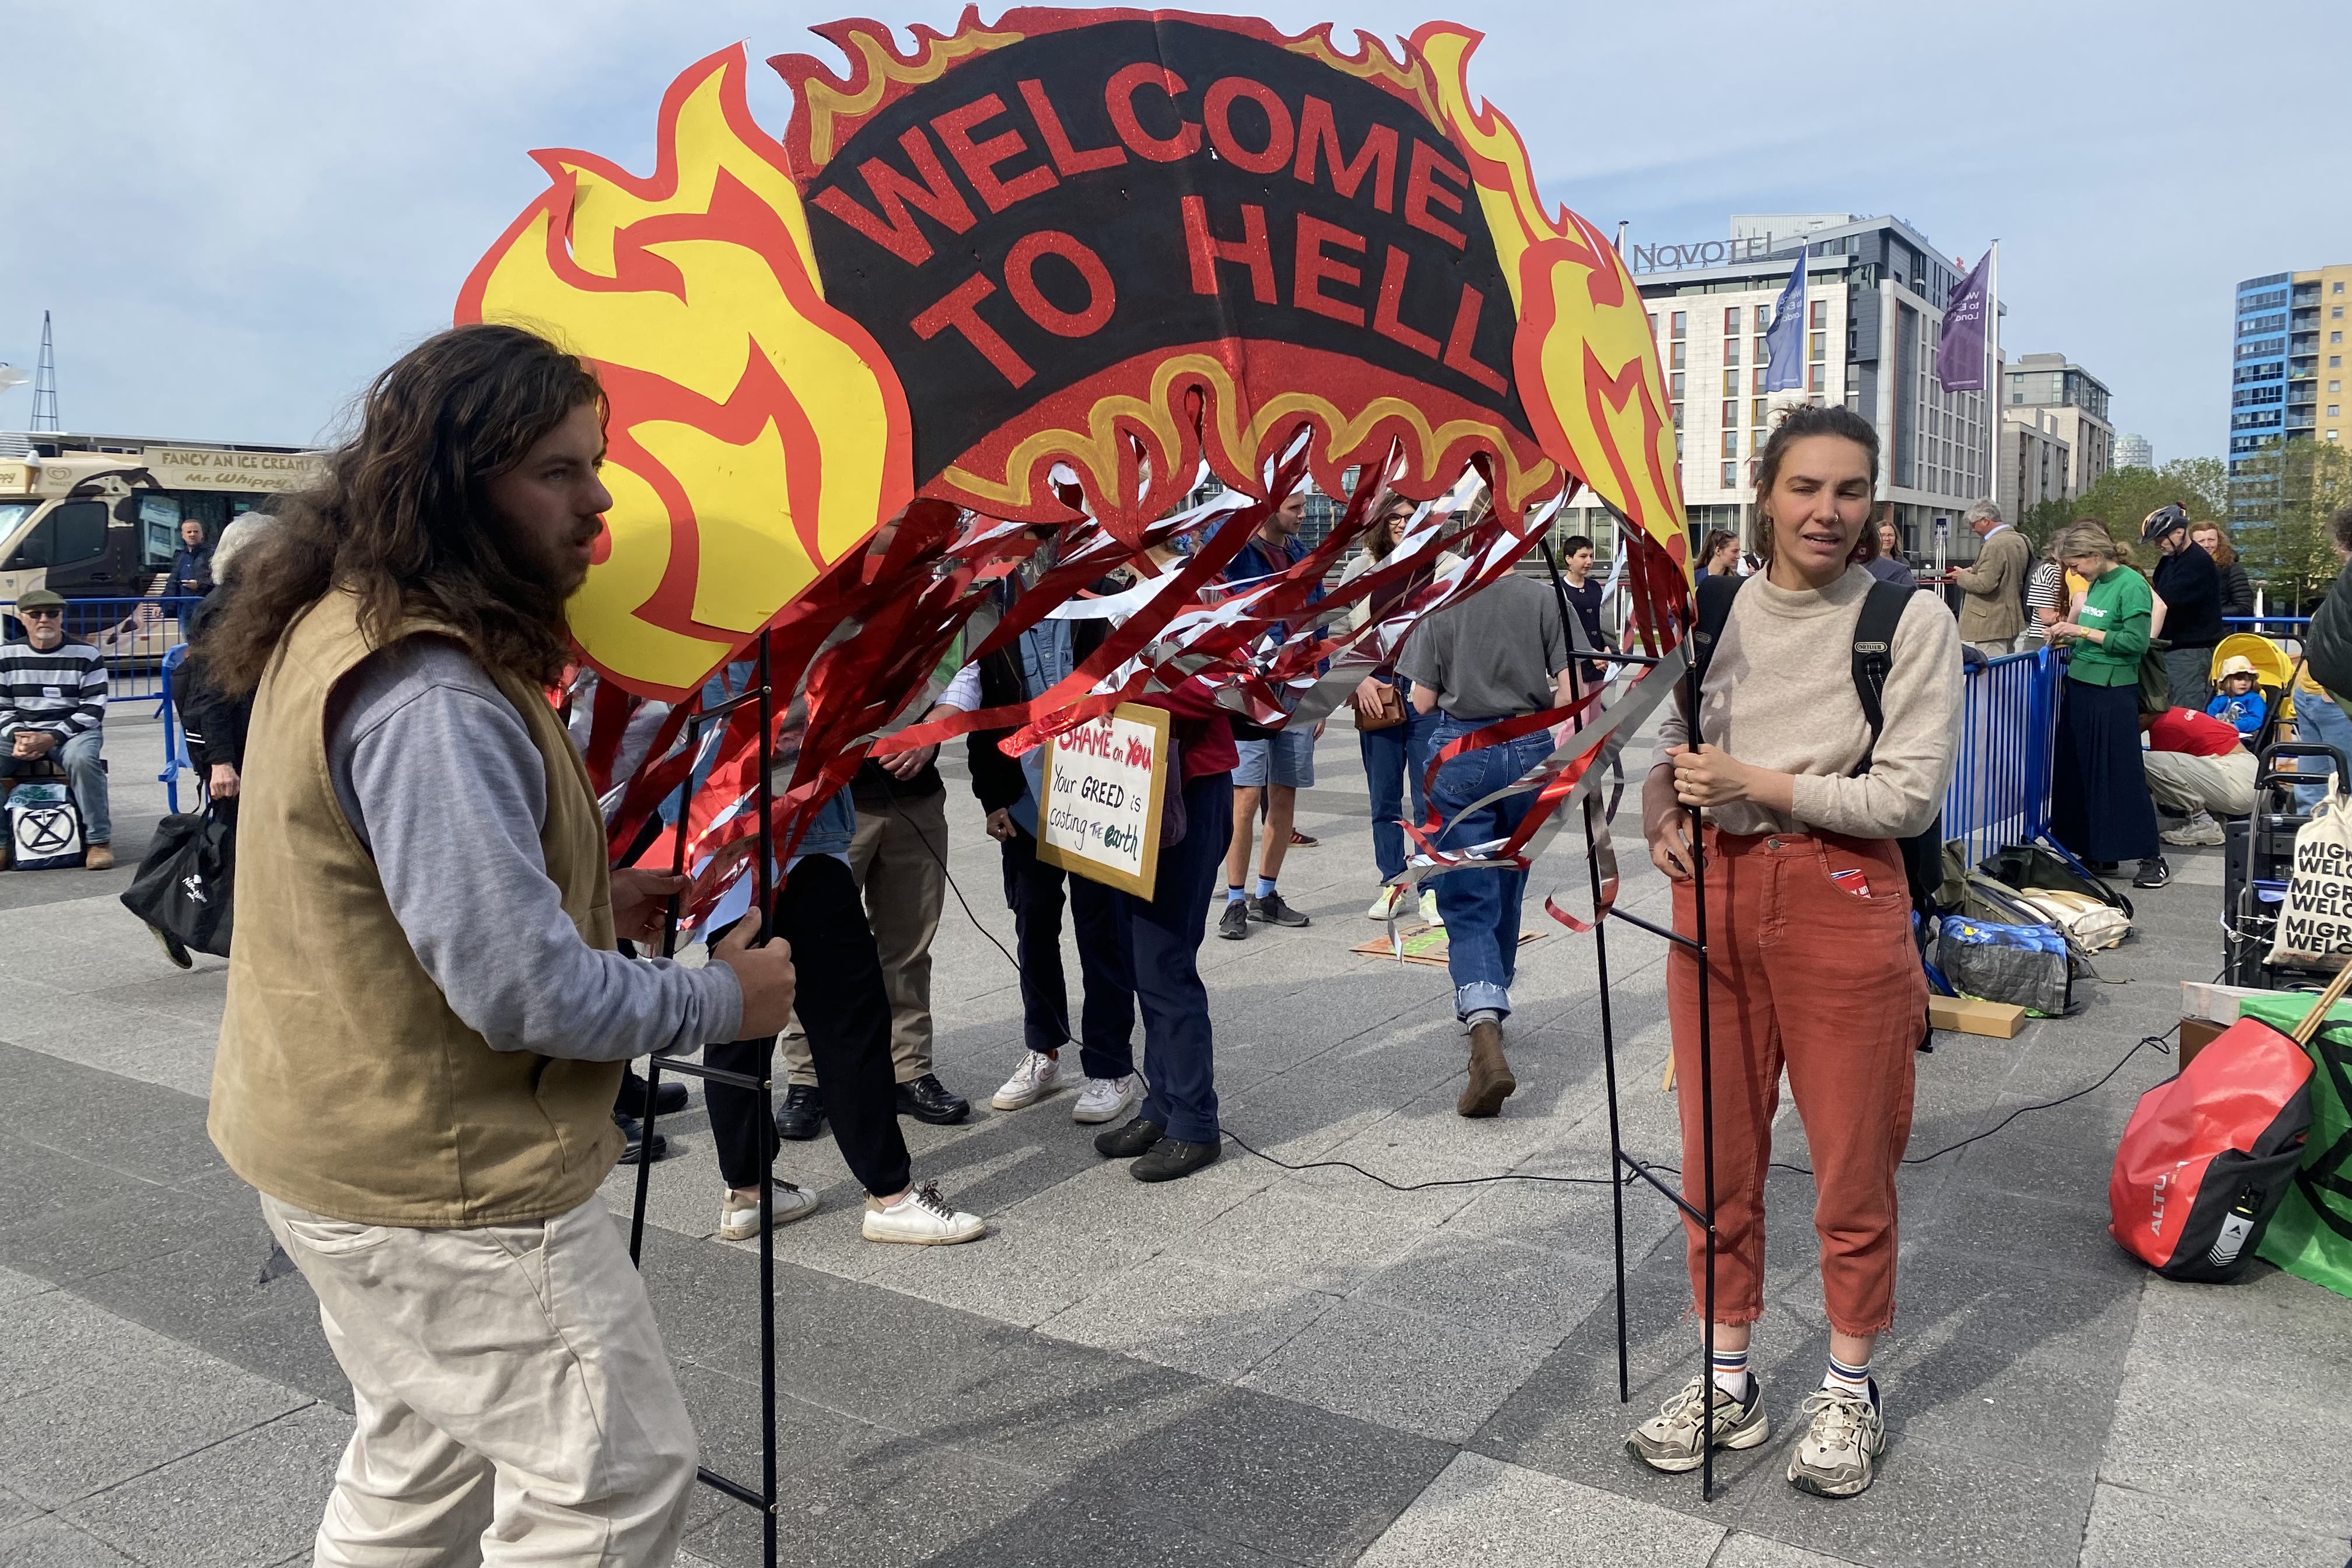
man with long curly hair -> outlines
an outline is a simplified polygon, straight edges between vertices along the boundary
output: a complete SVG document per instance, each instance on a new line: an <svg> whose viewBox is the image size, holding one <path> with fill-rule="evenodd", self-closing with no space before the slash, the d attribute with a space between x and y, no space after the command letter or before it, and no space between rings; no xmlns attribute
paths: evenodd
<svg viewBox="0 0 2352 1568"><path fill-rule="evenodd" d="M327 1338L352 1385L356 1426L316 1542L320 1564L480 1561L484 1536L532 1561L640 1564L672 1561L696 1472L695 1436L640 1283L597 1191L623 1147L612 1113L625 1063L635 1056L780 1030L794 995L789 950L753 943L749 921L698 972L622 956L614 945L654 926L674 879L608 868L603 824L586 773L546 695L566 658L565 601L583 582L605 508L602 389L583 363L518 328L471 325L435 336L383 373L363 399L359 429L318 489L284 505L206 640L210 679L254 700L242 773L236 931L207 1126L230 1166L257 1189L270 1230L317 1292Z"/></svg>

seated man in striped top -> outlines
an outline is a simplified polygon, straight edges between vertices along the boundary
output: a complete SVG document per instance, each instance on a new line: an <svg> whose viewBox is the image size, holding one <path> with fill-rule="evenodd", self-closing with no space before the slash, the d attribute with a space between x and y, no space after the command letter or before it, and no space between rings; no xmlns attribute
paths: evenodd
<svg viewBox="0 0 2352 1568"><path fill-rule="evenodd" d="M49 773L48 763L63 767L81 815L87 868L106 869L113 866L106 774L100 763L108 674L99 651L88 642L65 635L63 598L52 591L37 588L20 596L13 610L26 628L26 639L0 645L0 799L15 779ZM6 814L0 811L0 870L12 863Z"/></svg>

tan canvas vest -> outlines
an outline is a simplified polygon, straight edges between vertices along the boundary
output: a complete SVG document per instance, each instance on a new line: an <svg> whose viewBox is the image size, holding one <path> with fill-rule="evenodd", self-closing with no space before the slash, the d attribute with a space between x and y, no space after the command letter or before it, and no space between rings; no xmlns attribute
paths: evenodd
<svg viewBox="0 0 2352 1568"><path fill-rule="evenodd" d="M623 1067L499 1050L457 1018L423 968L392 910L373 861L338 805L325 752L328 700L337 683L374 649L357 626L355 599L337 591L311 608L289 630L256 695L242 775L236 876L236 925L207 1128L230 1166L255 1187L285 1202L345 1221L435 1229L523 1223L561 1214L589 1198L614 1163L624 1142L611 1117ZM498 683L524 720L546 768L543 857L566 913L593 947L614 945L604 828L585 771L543 693L503 674ZM391 641L435 629L411 621Z"/></svg>

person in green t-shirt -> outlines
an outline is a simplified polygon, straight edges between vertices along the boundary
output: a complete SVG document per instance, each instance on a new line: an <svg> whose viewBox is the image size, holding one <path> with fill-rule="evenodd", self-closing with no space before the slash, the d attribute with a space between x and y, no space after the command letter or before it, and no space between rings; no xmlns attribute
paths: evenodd
<svg viewBox="0 0 2352 1568"><path fill-rule="evenodd" d="M2151 889L2168 885L2170 872L2160 852L2156 817L2145 778L2138 724L2138 668L2149 644L2154 596L2147 581L2121 562L2119 548L2102 523L2084 519L2062 531L2053 549L2063 565L2089 584L2077 615L2049 628L2052 646L2071 649L2055 748L2051 813L2051 829L2059 843L2100 872L2114 871L2125 858L2139 859L2134 887Z"/></svg>

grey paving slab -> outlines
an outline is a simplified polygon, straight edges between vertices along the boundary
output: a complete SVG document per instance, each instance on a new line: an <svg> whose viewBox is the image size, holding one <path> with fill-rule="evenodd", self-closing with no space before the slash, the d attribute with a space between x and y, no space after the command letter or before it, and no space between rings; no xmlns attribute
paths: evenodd
<svg viewBox="0 0 2352 1568"><path fill-rule="evenodd" d="M7 1396L0 1405L0 1481L37 1506L53 1510L308 1405L306 1396L230 1366L205 1353L90 1307L64 1290L23 1299L0 1310L0 1378L6 1378ZM37 1373L26 1365L37 1355Z"/></svg>
<svg viewBox="0 0 2352 1568"><path fill-rule="evenodd" d="M44 1515L0 1531L0 1561L14 1568L138 1568L134 1561L55 1516Z"/></svg>
<svg viewBox="0 0 2352 1568"><path fill-rule="evenodd" d="M1632 1563L1664 1568L1706 1568L1724 1537L1723 1528L1659 1506L1639 1502L1551 1476L1465 1452L1358 1561L1360 1568L1612 1568Z"/></svg>
<svg viewBox="0 0 2352 1568"><path fill-rule="evenodd" d="M784 1465L778 1517L784 1562L895 1568L925 1561L940 1549L984 1532L1050 1489L1050 1479L787 1397L779 1403L779 1444ZM760 1484L757 1389L740 1379L688 1367L679 1380L695 1416L704 1465L755 1487ZM698 1489L689 1532L694 1552L719 1563L758 1562L758 1512L707 1489Z"/></svg>
<svg viewBox="0 0 2352 1568"><path fill-rule="evenodd" d="M1855 1568L1847 1559L1837 1558L1744 1531L1735 1531L1726 1538L1708 1568Z"/></svg>
<svg viewBox="0 0 2352 1568"><path fill-rule="evenodd" d="M1181 1258L1160 1257L1110 1276L1085 1296L1039 1326L1040 1332L1082 1344L1116 1351L1213 1379L1231 1381L1242 1377L1337 1304L1339 1299L1284 1279L1223 1269Z"/></svg>
<svg viewBox="0 0 2352 1568"><path fill-rule="evenodd" d="M1614 1272L1608 1258L1579 1257L1490 1238L1460 1238L1441 1230L1394 1263L1368 1278L1355 1290L1359 1298L1406 1308L1473 1331L1529 1344L1555 1344L1612 1289Z"/></svg>
<svg viewBox="0 0 2352 1568"><path fill-rule="evenodd" d="M1357 1298L1340 1302L1245 1376L1244 1385L1309 1403L1321 1408L1458 1444L1466 1441L1547 1358L1549 1345L1510 1340L1443 1318Z"/></svg>
<svg viewBox="0 0 2352 1568"><path fill-rule="evenodd" d="M0 1531L26 1520L38 1516L44 1511L4 1486L0 1486Z"/></svg>
<svg viewBox="0 0 2352 1568"><path fill-rule="evenodd" d="M2350 1550L2344 1535L2306 1528L2306 1520L2234 1505L2228 1498L2210 1494L2191 1500L2104 1483L2098 1487L2083 1544L2080 1568L2138 1568L2152 1563L2194 1563L2199 1568L2343 1568Z"/></svg>
<svg viewBox="0 0 2352 1568"><path fill-rule="evenodd" d="M140 1562L198 1568L240 1568L304 1553L316 1531L340 1457L350 1436L350 1419L339 1410L310 1405L71 1504L59 1513L68 1522Z"/></svg>
<svg viewBox="0 0 2352 1568"><path fill-rule="evenodd" d="M2187 1286L2154 1279L2146 1288L2119 1402L2098 1473L2102 1481L2193 1505L2210 1501L2227 1510L2252 1512L2337 1538L2352 1537L2352 1489L2346 1486L2343 1456L2352 1450L2352 1414L2342 1394L2352 1384L2352 1315L2345 1300L2259 1263L2239 1283L2224 1288ZM2266 1445L2258 1463L2218 1464L2209 1433L2242 1430L2251 1410L2296 1436L2292 1443Z"/></svg>

